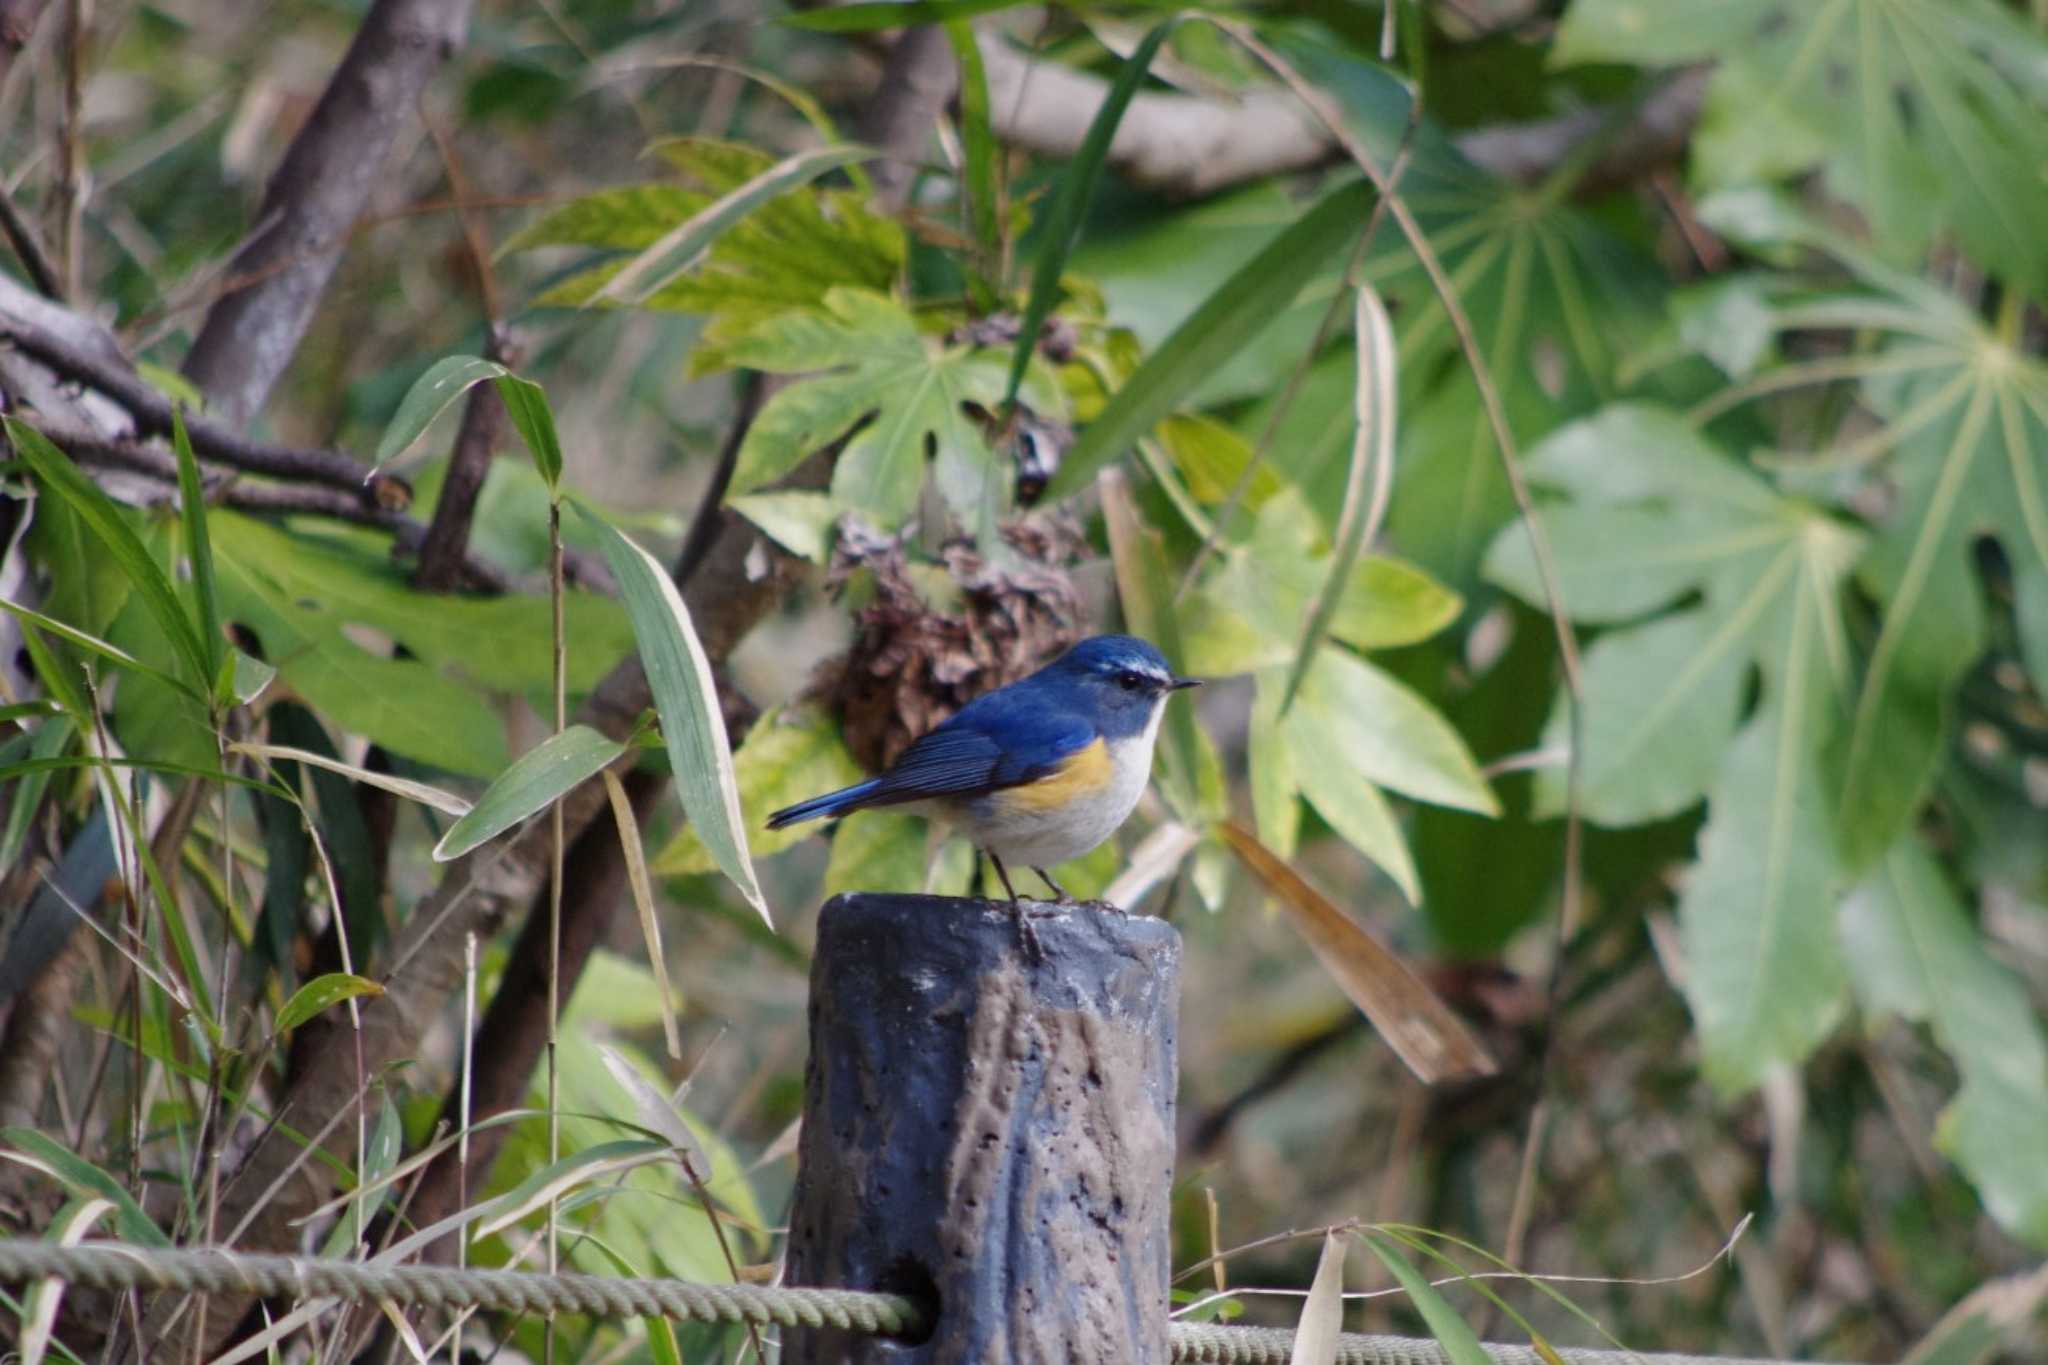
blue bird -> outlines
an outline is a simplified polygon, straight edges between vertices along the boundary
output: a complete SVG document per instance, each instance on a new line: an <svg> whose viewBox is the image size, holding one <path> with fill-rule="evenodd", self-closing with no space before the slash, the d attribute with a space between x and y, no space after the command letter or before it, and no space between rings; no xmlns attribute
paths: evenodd
<svg viewBox="0 0 2048 1365"><path fill-rule="evenodd" d="M1146 786L1165 701L1174 691L1198 685L1197 680L1177 677L1156 647L1134 636L1104 635L1087 639L1028 677L978 697L909 746L886 772L875 778L777 810L767 820L769 830L873 807L911 805L958 828L992 863L1011 900L1017 900L1004 860L1031 867L1063 902L1070 898L1046 870L1098 847L1127 819Z"/></svg>

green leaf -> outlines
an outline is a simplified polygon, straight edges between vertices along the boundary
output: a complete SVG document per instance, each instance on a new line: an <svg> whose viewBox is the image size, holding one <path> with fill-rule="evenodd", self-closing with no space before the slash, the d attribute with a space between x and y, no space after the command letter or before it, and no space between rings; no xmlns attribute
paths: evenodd
<svg viewBox="0 0 2048 1365"><path fill-rule="evenodd" d="M1840 872L1817 753L1826 739L1832 706L1822 634L1815 618L1834 608L1823 586L1805 584L1774 612L1768 627L1782 642L1764 705L1731 747L1709 800L1709 818L1699 837L1699 861L1687 879L1678 910L1687 965L1685 990L1699 1030L1704 1073L1725 1094L1753 1088L1773 1066L1798 1063L1829 1033L1842 1013L1845 973L1833 923Z"/></svg>
<svg viewBox="0 0 2048 1365"><path fill-rule="evenodd" d="M660 719L683 808L717 866L772 927L751 863L732 756L713 675L687 609L670 578L646 552L579 504L577 510L597 532L631 618Z"/></svg>
<svg viewBox="0 0 2048 1365"><path fill-rule="evenodd" d="M1356 289L1355 336L1358 358L1354 419L1356 431L1346 490L1335 537L1335 547L1328 573L1316 589L1299 649L1288 679L1282 703L1283 712L1291 705L1341 607L1362 547L1377 534L1385 510L1394 470L1397 388L1391 322L1376 291L1367 283Z"/></svg>
<svg viewBox="0 0 2048 1365"><path fill-rule="evenodd" d="M551 610L546 599L529 597L471 598L418 592L389 559L319 535L290 531L219 510L211 519L225 616L254 630L285 683L338 728L367 736L397 754L456 772L489 778L508 765L503 725L494 713L493 692L544 696L551 672ZM631 643L631 628L620 604L585 592L565 596L569 689L585 692L616 663ZM398 658L365 649L356 636L365 628L394 640L415 657Z"/></svg>
<svg viewBox="0 0 2048 1365"><path fill-rule="evenodd" d="M472 809L450 826L433 850L434 860L443 862L458 858L542 810L623 755L627 747L586 726L574 724L526 752L489 785Z"/></svg>
<svg viewBox="0 0 2048 1365"><path fill-rule="evenodd" d="M1165 416L1204 378L1252 335L1245 319L1264 317L1290 302L1323 262L1361 229L1373 201L1372 187L1357 182L1328 194L1214 292L1175 331L1124 384L1069 451L1045 493L1050 499L1065 496L1085 485L1099 469L1120 454Z"/></svg>
<svg viewBox="0 0 2048 1365"><path fill-rule="evenodd" d="M378 467L407 450L445 409L478 383L493 381L514 426L520 434L549 489L558 488L564 460L552 416L542 388L496 362L477 356L455 355L438 360L417 379L401 401L377 448L376 463Z"/></svg>
<svg viewBox="0 0 2048 1365"><path fill-rule="evenodd" d="M1154 435L1172 460L1197 501L1212 505L1225 502L1251 464L1253 444L1234 428L1203 414L1174 414L1161 421ZM1269 462L1263 462L1253 469L1243 492L1243 504L1255 512L1287 485Z"/></svg>
<svg viewBox="0 0 2048 1365"><path fill-rule="evenodd" d="M1025 0L883 0L879 3L855 3L816 10L800 11L782 16L779 21L786 26L820 32L870 32L930 23L947 23L1020 5Z"/></svg>
<svg viewBox="0 0 2048 1365"><path fill-rule="evenodd" d="M750 850L755 858L768 857L818 832L812 825L765 831L765 818L770 812L811 796L860 781L864 774L842 741L837 723L815 707L796 711L776 707L760 717L733 757L745 829L751 832ZM650 869L661 876L711 872L716 864L693 827L687 826L654 858Z"/></svg>
<svg viewBox="0 0 2048 1365"><path fill-rule="evenodd" d="M965 175L964 194L967 204L969 229L982 252L985 266L994 263L1001 246L997 210L998 182L997 153L991 122L990 98L985 67L972 26L963 20L947 20L947 33L960 67L959 101Z"/></svg>
<svg viewBox="0 0 2048 1365"><path fill-rule="evenodd" d="M1179 21L1177 15L1157 23L1124 60L1094 116L1080 146L1061 179L1059 193L1045 222L1039 227L1040 241L1032 281L1002 400L1006 408L1014 404L1045 321L1056 298L1067 261L1080 232L1118 125L1157 51ZM1079 487L1084 480L1077 480L1068 487Z"/></svg>
<svg viewBox="0 0 2048 1365"><path fill-rule="evenodd" d="M1396 1242L1382 1233L1366 1229L1359 1237L1388 1270L1399 1284L1452 1365L1488 1365L1493 1359L1470 1326L1405 1256Z"/></svg>
<svg viewBox="0 0 2048 1365"><path fill-rule="evenodd" d="M731 487L739 495L771 482L872 415L846 443L835 466L831 496L840 508L858 512L884 530L893 530L915 510L924 481L927 441L936 443L939 485L963 520L979 527L988 501L1006 498L1008 480L977 423L962 410L969 401L990 408L999 400L1004 371L995 356L961 347L932 348L902 305L879 294L836 287L826 295L823 312L790 311L749 333L729 348L733 362L772 373L825 372L784 388L766 403L743 439Z"/></svg>
<svg viewBox="0 0 2048 1365"><path fill-rule="evenodd" d="M1499 805L1457 732L1427 701L1386 673L1343 649L1321 651L1281 723L1292 731L1301 712L1297 759L1304 744L1330 748L1369 780L1422 801L1496 816Z"/></svg>
<svg viewBox="0 0 2048 1365"><path fill-rule="evenodd" d="M1832 477L1836 495L1867 509L1859 494L1881 493L1885 507L1857 576L1883 609L1841 749L1838 816L1844 856L1854 872L1871 864L1910 823L1944 759L1955 687L1983 650L1986 619L1976 581L1976 541L1997 537L2019 583L2048 572L2048 477L2039 455L2048 444L2048 362L2022 349L2015 307L1988 323L1965 300L1864 257L1831 235L1795 221L1787 228L1796 242L1831 251L1860 279L1861 291L1783 301L1772 316L1777 330L1838 335L1855 346L1850 354L1778 365L1702 407L1707 416L1765 392L1846 383L1877 425L1847 425L1856 434L1839 448L1796 462L1815 481Z"/></svg>
<svg viewBox="0 0 2048 1365"><path fill-rule="evenodd" d="M198 639L208 667L207 682L217 700L226 697L231 679L224 672L224 652L228 648L221 626L213 557L206 522L205 496L199 467L185 425L182 408L174 405L172 436L176 455L181 499L181 518L198 613Z"/></svg>
<svg viewBox="0 0 2048 1365"><path fill-rule="evenodd" d="M0 599L0 609L22 621L25 626L44 630L87 652L123 668L153 679L195 700L204 694L186 681L147 664L120 647L7 599ZM53 658L50 672L63 681L52 683L50 676L43 679L70 713L83 714L91 710L83 695L67 696L69 676ZM30 649L44 648L39 644Z"/></svg>
<svg viewBox="0 0 2048 1365"><path fill-rule="evenodd" d="M167 575L138 539L126 516L73 462L33 428L11 417L4 419L5 429L17 455L30 467L43 489L63 501L91 530L105 551L119 566L172 643L182 664L186 684L201 696L210 694L216 675L211 655L201 642Z"/></svg>
<svg viewBox="0 0 2048 1365"><path fill-rule="evenodd" d="M1838 589L1864 543L1858 534L1809 505L1780 495L1727 457L1697 430L1661 407L1618 403L1553 433L1527 457L1531 480L1571 496L1572 502L1543 510L1565 610L1578 621L1625 623L1698 593L1702 606L1603 634L1585 657L1583 810L1596 823L1625 827L1667 817L1696 803L1708 790L1737 728L1744 688L1752 669L1776 648L1770 627L1792 592L1809 594L1814 610L1802 619L1839 674L1844 668ZM1547 605L1530 542L1519 526L1501 531L1486 557L1486 574L1540 611ZM1561 771L1538 773L1536 813L1550 817L1564 811L1567 781ZM1561 748L1571 740L1567 700L1560 691L1543 743Z"/></svg>
<svg viewBox="0 0 2048 1365"><path fill-rule="evenodd" d="M281 1037L291 1032L331 1007L349 999L385 993L383 986L372 980L347 973L335 972L316 977L298 989L279 1011L273 1029L274 1034Z"/></svg>
<svg viewBox="0 0 2048 1365"><path fill-rule="evenodd" d="M792 553L817 563L825 562L831 532L840 512L829 495L809 490L786 490L738 495L728 498L727 505Z"/></svg>
<svg viewBox="0 0 2048 1365"><path fill-rule="evenodd" d="M925 890L930 832L924 819L896 811L870 810L855 812L840 822L833 836L822 892L827 897L854 891L918 893Z"/></svg>
<svg viewBox="0 0 2048 1365"><path fill-rule="evenodd" d="M732 365L725 345L791 310L820 307L829 289L844 286L886 293L895 287L906 260L907 242L902 224L868 206L866 191L813 188L765 202L714 242L702 263L644 300L643 307L694 314L708 319L688 362L690 375L704 375ZM649 148L704 186L708 193L664 185L644 185L600 192L557 209L514 238L509 247L574 244L637 253L773 164L767 153L742 145L689 137L658 142ZM597 263L544 293L538 302L550 306L581 306L625 265L623 257Z"/></svg>
<svg viewBox="0 0 2048 1365"><path fill-rule="evenodd" d="M1717 61L1695 145L1695 172L1712 188L1796 175L1820 166L1831 191L1860 207L1886 247L1902 258L1916 258L1948 231L1973 258L2038 297L2048 285L2037 228L2048 215L2048 183L2037 172L2048 156L2048 123L2040 115L2048 90L2048 45L2039 30L1990 0L1839 0L1826 4L1789 4L1782 0L1734 0L1709 6L1676 0L1576 0L1560 27L1552 60L1561 63L1629 61L1652 65Z"/></svg>
<svg viewBox="0 0 2048 1365"><path fill-rule="evenodd" d="M1984 940L1929 853L1909 839L1897 843L1842 906L1841 937L1857 995L1866 1010L1927 1022L1962 1074L1962 1090L1940 1121L1940 1141L1979 1189L1990 1211L2008 1230L2039 1245L2048 1243L2048 1039L2021 980L1988 952Z"/></svg>
<svg viewBox="0 0 2048 1365"><path fill-rule="evenodd" d="M852 144L809 149L786 158L737 186L675 226L612 275L589 301L642 305L677 277L691 270L719 237L765 202L804 185L830 171L873 156L873 150Z"/></svg>
<svg viewBox="0 0 2048 1365"><path fill-rule="evenodd" d="M476 355L453 355L442 358L427 368L406 392L378 444L374 462L377 468L406 451L444 410L475 385L510 373L504 366Z"/></svg>
<svg viewBox="0 0 2048 1365"><path fill-rule="evenodd" d="M115 1207L118 1228L124 1241L159 1248L171 1246L170 1240L115 1178L40 1132L24 1127L0 1128L0 1140L41 1165L78 1196L105 1199Z"/></svg>
<svg viewBox="0 0 2048 1365"><path fill-rule="evenodd" d="M1185 599L1181 614L1190 670L1201 676L1219 676L1257 670L1294 659L1300 640L1298 622L1306 618L1311 594L1329 577L1330 549L1314 513L1298 493L1290 488L1270 499L1257 515L1249 542L1225 549L1198 589ZM1333 638L1361 650L1395 648L1431 638L1457 618L1464 601L1419 568L1392 557L1371 555L1353 567L1329 627Z"/></svg>
<svg viewBox="0 0 2048 1365"><path fill-rule="evenodd" d="M0 763L0 780L19 781L10 796L4 829L0 831L0 867L15 867L32 821L41 808L42 796L48 784L50 769L31 771L17 777L5 776L13 771L10 763ZM17 740L27 738L25 758L29 763L55 760L77 732L68 714L44 721L28 736L18 736Z"/></svg>

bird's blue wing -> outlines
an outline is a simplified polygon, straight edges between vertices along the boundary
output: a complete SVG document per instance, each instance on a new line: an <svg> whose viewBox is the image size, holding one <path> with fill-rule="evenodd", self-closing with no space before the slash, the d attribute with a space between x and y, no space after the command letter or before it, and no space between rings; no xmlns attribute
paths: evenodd
<svg viewBox="0 0 2048 1365"><path fill-rule="evenodd" d="M1039 779L1057 770L1061 762L1094 742L1098 731L1086 717L1045 707L1041 698L998 691L978 699L911 745L879 780L866 804L895 804L935 796L968 797Z"/></svg>

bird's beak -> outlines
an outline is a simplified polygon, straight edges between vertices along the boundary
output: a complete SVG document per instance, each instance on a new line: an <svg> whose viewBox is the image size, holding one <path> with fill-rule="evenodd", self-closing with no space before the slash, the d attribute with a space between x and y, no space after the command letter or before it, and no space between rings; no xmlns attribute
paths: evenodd
<svg viewBox="0 0 2048 1365"><path fill-rule="evenodd" d="M1169 685L1170 690L1176 691L1202 686L1202 680L1193 678L1175 677Z"/></svg>

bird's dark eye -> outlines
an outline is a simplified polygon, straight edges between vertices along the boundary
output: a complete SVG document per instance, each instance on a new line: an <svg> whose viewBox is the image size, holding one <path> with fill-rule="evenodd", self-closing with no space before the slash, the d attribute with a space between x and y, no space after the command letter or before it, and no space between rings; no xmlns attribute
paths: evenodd
<svg viewBox="0 0 2048 1365"><path fill-rule="evenodd" d="M1120 687L1127 691L1137 691L1143 688L1145 681L1143 675L1133 670L1122 670L1117 675L1116 680Z"/></svg>

